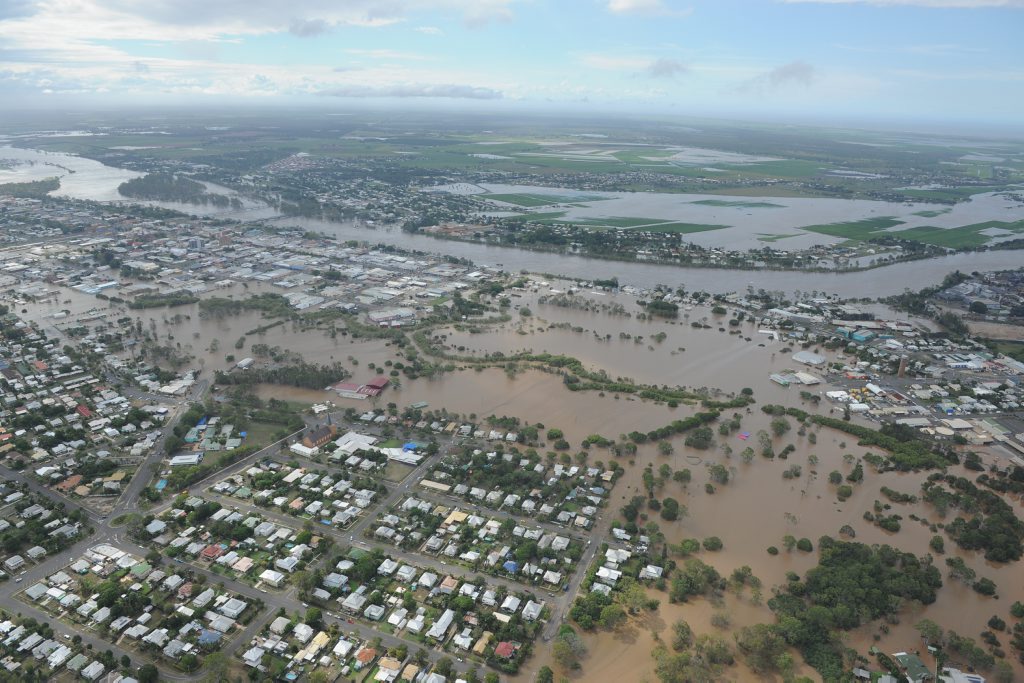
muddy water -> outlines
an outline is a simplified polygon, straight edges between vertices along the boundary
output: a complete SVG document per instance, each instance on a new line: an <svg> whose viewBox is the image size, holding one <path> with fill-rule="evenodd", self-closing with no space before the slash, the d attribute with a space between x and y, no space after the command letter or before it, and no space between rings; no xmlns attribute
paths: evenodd
<svg viewBox="0 0 1024 683"><path fill-rule="evenodd" d="M470 259L479 265L501 264L506 270L559 274L585 279L618 277L623 283L646 287L662 283L715 292L744 291L747 286L789 292L796 290L829 292L846 297L878 297L901 293L905 288L917 289L939 282L947 274L959 269L967 272L1008 269L1020 266L1022 251L995 251L976 254L958 254L941 258L892 265L868 271L842 274L690 268L632 262L616 262L577 256L535 252L493 245L438 240L422 235L410 235L393 226L370 230L354 222L336 223L317 220L283 217L277 211L258 202L246 202L245 209L233 212L211 207L169 203L154 204L193 215L210 215L241 220L273 219L274 225L293 226L321 232L346 240L362 240ZM58 165L76 171L63 176L61 193L78 198L100 201L122 200L116 189L120 183L138 174L72 155L41 152L37 150L3 148L1 158L16 158Z"/></svg>

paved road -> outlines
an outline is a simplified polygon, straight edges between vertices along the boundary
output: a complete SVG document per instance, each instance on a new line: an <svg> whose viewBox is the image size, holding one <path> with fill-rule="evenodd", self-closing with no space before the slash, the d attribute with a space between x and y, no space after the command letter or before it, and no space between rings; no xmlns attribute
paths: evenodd
<svg viewBox="0 0 1024 683"><path fill-rule="evenodd" d="M120 496L109 516L102 516L42 485L30 476L0 466L0 476L24 484L37 493L70 509L82 509L95 529L94 533L26 571L19 590L60 570L87 548L100 543L105 543L143 557L149 550L126 537L125 529L111 526L111 520L121 514L138 511L139 496L150 480L149 468L160 465L169 428ZM478 574L459 565L428 556L402 550L363 538L364 532L377 520L377 514L390 508L408 494L447 450L425 459L415 471L391 489L387 495L363 514L350 529L344 531L324 527L319 530L343 546L352 544L366 548L379 547L395 559L442 574L449 574L472 581ZM248 644L281 607L291 613L300 613L304 610L295 588L280 592L264 592L244 583L190 563L182 566L249 600L261 600L267 607L224 646L221 651L230 656ZM552 615L541 633L545 641L550 640L562 623L602 539L608 531L611 521L600 514L590 535L596 541L589 544L569 580L567 591L554 593L541 589ZM210 475L190 488L202 492L205 497L293 527L302 520L239 500L222 496L206 489L217 481L243 470L259 459L276 454L281 444L300 433L296 432ZM420 642L382 632L361 621L349 623L348 619L327 612L324 621L343 623L343 630L365 640L379 638L386 647L406 645L413 653L423 646ZM95 636L85 629L73 629L62 624L66 629L82 636L84 642L101 651L109 649L119 658L126 654L134 660L146 659L137 652L126 650ZM21 602L10 595L0 596L0 605L15 613L31 615L41 621L52 621L52 617L33 606ZM530 587L500 577L486 576L487 584L519 592ZM187 676L160 666L164 679L180 681L195 681L203 677L201 670ZM171 426L188 403L181 400L166 423ZM427 653L432 663L450 654L434 648ZM468 661L454 663L455 671L467 672L474 663ZM160 514L174 503L169 499L149 512ZM416 496L431 499L440 497L417 490ZM517 518L508 512L499 511L496 516ZM311 462L308 466L325 469L324 464ZM552 526L551 531L565 533L565 529ZM197 385L196 390L200 396L206 387ZM534 520L522 520L526 523L537 524Z"/></svg>

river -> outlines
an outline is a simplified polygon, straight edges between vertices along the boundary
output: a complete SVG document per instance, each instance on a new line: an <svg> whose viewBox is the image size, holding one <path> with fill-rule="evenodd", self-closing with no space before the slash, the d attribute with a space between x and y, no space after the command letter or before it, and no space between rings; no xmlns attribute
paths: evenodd
<svg viewBox="0 0 1024 683"><path fill-rule="evenodd" d="M343 240L359 240L469 259L479 265L501 265L505 270L556 274L589 280L616 276L624 284L646 287L662 284L718 293L744 290L748 287L790 293L796 290L825 292L845 297L883 297L937 283L953 271L989 271L1015 268L1024 262L1024 250L1014 250L956 254L944 257L889 265L870 270L847 273L721 269L698 268L634 262L620 262L578 256L531 251L495 245L441 240L421 235L410 235L393 226L370 229L354 222L330 222L313 219L286 217L270 207L249 201L243 210L225 210L207 206L156 202L150 204L179 210L185 213L243 220L267 219L280 226L293 226L329 234ZM118 201L117 186L138 173L112 167L73 155L0 147L0 159L15 158L22 161L49 164L61 178L62 186L56 195L101 201ZM75 171L64 174L56 172L60 167ZM24 179L12 177L9 181Z"/></svg>

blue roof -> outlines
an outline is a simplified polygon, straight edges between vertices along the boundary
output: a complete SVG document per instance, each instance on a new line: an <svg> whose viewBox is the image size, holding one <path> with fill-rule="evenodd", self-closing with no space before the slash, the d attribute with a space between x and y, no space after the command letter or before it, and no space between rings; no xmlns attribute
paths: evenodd
<svg viewBox="0 0 1024 683"><path fill-rule="evenodd" d="M503 566L504 569L510 572L518 572L518 564L511 560L504 563Z"/></svg>
<svg viewBox="0 0 1024 683"><path fill-rule="evenodd" d="M204 629L198 639L199 644L213 644L218 642L222 638L222 634L214 630L210 630Z"/></svg>
<svg viewBox="0 0 1024 683"><path fill-rule="evenodd" d="M403 450L409 451L411 450L415 450L419 447L418 446L415 442L409 442L405 444L404 443Z"/></svg>

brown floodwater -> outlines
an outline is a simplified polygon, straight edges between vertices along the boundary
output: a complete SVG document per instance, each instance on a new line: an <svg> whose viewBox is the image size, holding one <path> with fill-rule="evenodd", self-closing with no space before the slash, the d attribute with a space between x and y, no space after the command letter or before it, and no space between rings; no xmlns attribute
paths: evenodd
<svg viewBox="0 0 1024 683"><path fill-rule="evenodd" d="M919 555L927 554L931 530L908 517L913 514L936 523L933 511L923 504L897 505L887 512L903 515L901 532L891 534L862 519L877 501L889 503L878 490L883 486L918 495L926 474L876 474L869 466L850 500L840 503L827 476L834 469L846 474L853 468L844 455L860 458L868 451L841 433L821 429L815 445L794 430L774 440L776 453L791 442L796 450L786 459L742 461L739 454L747 444L757 450L757 430L769 430L769 419L756 405L741 411L743 431L752 433L749 441L717 435L718 445L704 452L686 448L681 437L671 438L674 454L663 457L652 444L642 445L634 457L622 459L627 472L616 486L606 516L613 515L628 498L642 489L642 470L647 463L690 469L694 479L686 488L669 480L656 495L676 497L690 514L670 523L652 515L669 542L716 535L725 543L721 552L700 552L699 557L726 575L747 564L762 581L764 601L791 570L802 574L816 564L816 553L787 552L781 547L784 534L816 540L824 534L835 536L843 525L853 526L859 543L886 543ZM782 388L769 380L770 373L797 368L784 348L790 344L758 334L756 324L742 323L740 336L717 331L727 320L698 305L682 313L679 322L638 320L632 297L588 295L595 301L622 304L634 317L540 305L535 293L513 298L515 307L528 305L533 313L475 335L449 327L437 331L452 353L480 356L486 352L545 351L576 356L592 369L646 383L722 388L727 394L751 386L758 404L775 403L815 410L800 399L801 387ZM374 401L346 400L326 391L274 386L260 386L259 395L311 403L331 399L341 407L370 408L393 401L402 407L418 402L466 416L507 415L561 429L574 446L595 432L614 439L632 430L648 431L700 410L694 406L667 407L626 395L567 391L559 376L531 368L511 375L499 368L476 369L460 367L433 379L406 380ZM90 296L64 289L57 300L28 305L26 316L51 329L67 327L94 308L110 313L110 323L125 314L155 327L162 343L171 335L208 370L228 367L227 353L242 359L256 342L289 349L314 362L342 361L357 378L372 373L366 364L398 359L398 349L380 340L355 340L318 331L297 332L290 323L247 337L244 349L236 350L233 343L246 332L267 323L255 312L215 320L200 318L197 306L124 312ZM848 644L864 654L873 643L888 652L922 647L912 624L924 616L975 640L992 614L1005 616L1012 601L1024 599L1019 565L994 566L975 553L962 553L947 539L947 556L962 556L969 566L998 584L999 599L987 598L947 579L934 604L906 610L884 635L875 622L849 635ZM703 599L680 605L668 605L666 595L654 593L663 601L658 613L617 633L586 634L590 655L572 681L653 680L651 652L655 632L668 641L671 622L685 618L697 633L716 631L709 621L716 608ZM748 624L775 620L767 606L729 595L721 608L730 615L733 630ZM706 494L707 466L718 461L730 469L730 482ZM527 681L550 656L550 648L538 643L535 656L516 680ZM740 665L727 671L730 680L752 680L753 674ZM245 296L263 289L238 285L217 295ZM798 479L784 479L781 474L794 464L803 467ZM590 462L614 456L593 447ZM712 329L693 329L688 323L705 319ZM583 328L582 332L551 326L555 322ZM72 313L59 321L51 316L62 309ZM778 557L765 552L770 544L781 548ZM807 389L816 393L830 388L824 383ZM661 331L667 336L661 343L650 338ZM807 463L812 453L820 460L815 467ZM935 558L945 577L944 557ZM219 339L220 349L211 351L212 340Z"/></svg>

